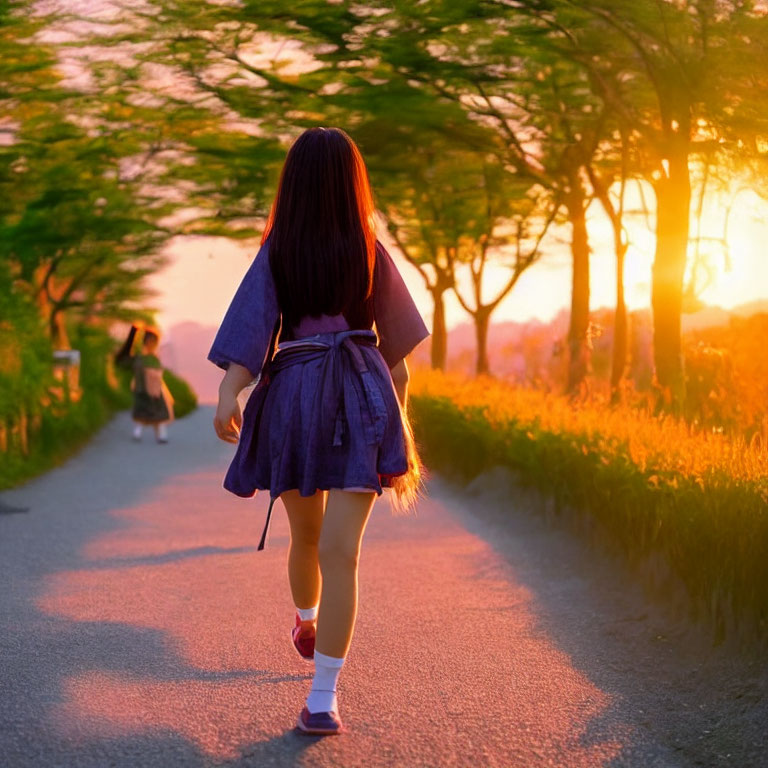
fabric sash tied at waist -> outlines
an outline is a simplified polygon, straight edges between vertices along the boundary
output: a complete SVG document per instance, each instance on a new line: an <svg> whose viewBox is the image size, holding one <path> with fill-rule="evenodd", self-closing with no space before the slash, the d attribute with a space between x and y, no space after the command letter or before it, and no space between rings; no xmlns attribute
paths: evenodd
<svg viewBox="0 0 768 768"><path fill-rule="evenodd" d="M335 333L332 344L315 338L290 342L279 348L275 357L268 366L270 379L289 366L324 358L320 381L320 387L323 394L323 441L334 446L341 446L345 424L344 407L344 379L352 382L366 407L361 412L366 442L370 445L376 445L383 437L387 421L387 410L381 392L368 368L359 345L375 346L377 338L374 331L353 330ZM346 375L351 371L358 375L350 377Z"/></svg>

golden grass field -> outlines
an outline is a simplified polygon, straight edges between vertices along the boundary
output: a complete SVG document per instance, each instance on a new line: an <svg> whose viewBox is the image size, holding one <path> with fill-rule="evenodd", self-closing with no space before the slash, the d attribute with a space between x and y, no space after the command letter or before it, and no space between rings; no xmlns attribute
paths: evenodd
<svg viewBox="0 0 768 768"><path fill-rule="evenodd" d="M411 408L417 437L428 467L466 480L493 466L508 466L524 481L555 497L561 507L576 515L586 515L635 562L660 555L686 587L694 613L712 620L718 639L731 630L765 639L768 634L768 451L758 442L693 427L671 416L655 416L627 405L612 407L602 402L577 402L565 397L516 387L491 378L470 379L416 369L411 380Z"/></svg>

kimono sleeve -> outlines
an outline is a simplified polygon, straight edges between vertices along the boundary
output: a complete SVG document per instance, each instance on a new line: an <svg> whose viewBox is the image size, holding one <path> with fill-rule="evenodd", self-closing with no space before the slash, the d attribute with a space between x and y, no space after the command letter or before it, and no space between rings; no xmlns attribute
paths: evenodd
<svg viewBox="0 0 768 768"><path fill-rule="evenodd" d="M429 333L423 320L392 258L383 246L377 241L376 250L376 266L373 290L374 318L379 339L379 349L387 365L391 368L408 355Z"/></svg>
<svg viewBox="0 0 768 768"><path fill-rule="evenodd" d="M232 362L247 368L255 379L259 376L267 357L280 316L276 293L269 262L268 248L265 244L260 249L241 282L222 321L207 357L213 363L226 370Z"/></svg>

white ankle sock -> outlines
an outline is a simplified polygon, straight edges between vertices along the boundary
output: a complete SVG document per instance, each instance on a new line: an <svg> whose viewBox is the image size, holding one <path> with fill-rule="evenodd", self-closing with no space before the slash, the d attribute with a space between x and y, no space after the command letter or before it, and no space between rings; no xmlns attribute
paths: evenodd
<svg viewBox="0 0 768 768"><path fill-rule="evenodd" d="M315 671L311 690L306 702L309 713L338 711L337 706L336 690L338 678L345 660L344 658L331 657L315 651L314 655Z"/></svg>
<svg viewBox="0 0 768 768"><path fill-rule="evenodd" d="M141 438L143 429L141 424L135 424L133 430L133 438L135 439L139 439Z"/></svg>
<svg viewBox="0 0 768 768"><path fill-rule="evenodd" d="M317 619L318 605L310 608L304 609L300 608L296 608L297 613L302 621L308 621Z"/></svg>

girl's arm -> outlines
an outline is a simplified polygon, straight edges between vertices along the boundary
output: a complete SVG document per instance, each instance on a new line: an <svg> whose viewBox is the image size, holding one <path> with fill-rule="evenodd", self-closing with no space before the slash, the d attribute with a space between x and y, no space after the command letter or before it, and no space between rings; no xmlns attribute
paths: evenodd
<svg viewBox="0 0 768 768"><path fill-rule="evenodd" d="M402 359L391 368L391 373L396 392L403 409L406 409L407 403L407 391L409 379L409 371L405 359Z"/></svg>
<svg viewBox="0 0 768 768"><path fill-rule="evenodd" d="M226 442L237 444L242 423L242 416L240 406L237 398L240 392L253 381L253 376L247 368L235 363L230 363L219 387L219 396L217 409L214 419L214 427L218 437Z"/></svg>

